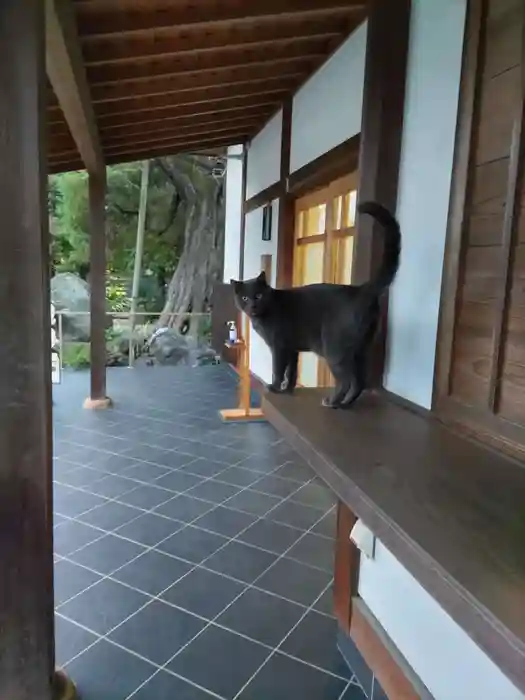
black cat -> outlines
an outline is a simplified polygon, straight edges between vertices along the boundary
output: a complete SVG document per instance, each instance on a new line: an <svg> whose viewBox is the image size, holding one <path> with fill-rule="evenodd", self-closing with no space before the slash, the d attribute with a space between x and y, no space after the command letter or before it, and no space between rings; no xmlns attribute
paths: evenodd
<svg viewBox="0 0 525 700"><path fill-rule="evenodd" d="M289 289L275 289L268 285L264 271L256 278L245 281L232 280L237 306L248 315L256 332L262 337L272 351L273 365L273 381L267 388L273 392L293 392L297 382L299 352L312 351L326 360L336 381L336 387L333 396L323 399L323 405L333 408L348 407L359 397L365 387L366 356L379 321L379 298L393 281L399 265L401 237L399 224L386 208L374 201L359 204L358 211L373 217L383 226L385 235L383 261L374 279L362 285L315 284Z"/></svg>

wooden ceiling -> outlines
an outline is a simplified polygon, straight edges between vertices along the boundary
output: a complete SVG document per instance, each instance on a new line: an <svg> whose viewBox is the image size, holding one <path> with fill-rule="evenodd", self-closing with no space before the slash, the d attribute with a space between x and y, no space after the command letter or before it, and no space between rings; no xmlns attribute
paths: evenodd
<svg viewBox="0 0 525 700"><path fill-rule="evenodd" d="M211 150L249 141L278 109L366 17L366 0L46 0L49 149L50 172L87 168L93 170L108 164L171 154L182 151Z"/></svg>

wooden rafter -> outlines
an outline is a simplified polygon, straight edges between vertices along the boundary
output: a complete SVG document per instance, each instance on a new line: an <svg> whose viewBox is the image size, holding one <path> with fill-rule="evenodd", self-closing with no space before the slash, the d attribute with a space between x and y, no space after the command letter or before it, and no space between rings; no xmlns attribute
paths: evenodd
<svg viewBox="0 0 525 700"><path fill-rule="evenodd" d="M176 26L182 29L198 25L203 28L212 28L234 24L270 22L282 21L289 17L315 18L317 16L347 16L351 11L359 12L363 10L366 3L362 0L288 0L284 3L280 0L253 0L241 2L237 0L223 0L219 3L200 3L199 5L163 7L161 11L152 11L150 4L137 3L130 0L118 3L119 13L115 12L116 4L107 0L90 0L86 2L77 2L78 11L82 21L83 33L95 37L114 35L122 36L139 32L165 29Z"/></svg>
<svg viewBox="0 0 525 700"><path fill-rule="evenodd" d="M104 166L102 151L79 45L74 15L68 0L46 0L46 63L47 73L83 162L87 170L93 173L100 173Z"/></svg>

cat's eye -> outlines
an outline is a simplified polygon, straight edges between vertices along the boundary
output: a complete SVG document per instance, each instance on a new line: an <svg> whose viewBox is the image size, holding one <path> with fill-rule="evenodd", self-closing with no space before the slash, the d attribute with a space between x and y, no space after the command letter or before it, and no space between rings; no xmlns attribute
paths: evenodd
<svg viewBox="0 0 525 700"><path fill-rule="evenodd" d="M258 300L262 299L262 296L264 296L260 293L259 293L254 297Z"/></svg>
<svg viewBox="0 0 525 700"><path fill-rule="evenodd" d="M247 296L243 296L242 299L243 302L247 302L248 301L248 297Z"/></svg>

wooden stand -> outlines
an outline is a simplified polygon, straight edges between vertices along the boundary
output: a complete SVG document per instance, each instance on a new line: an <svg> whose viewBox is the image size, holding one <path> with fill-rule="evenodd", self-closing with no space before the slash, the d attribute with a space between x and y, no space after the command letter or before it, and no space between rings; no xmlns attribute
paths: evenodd
<svg viewBox="0 0 525 700"><path fill-rule="evenodd" d="M224 409L219 411L222 419L226 422L242 422L260 420L265 420L262 408L255 408L251 407L251 385L249 365L250 335L250 321L242 315L242 319L241 324L244 325L244 332L240 338L234 343L225 343L226 347L234 349L240 352L239 365L239 407L232 409Z"/></svg>

